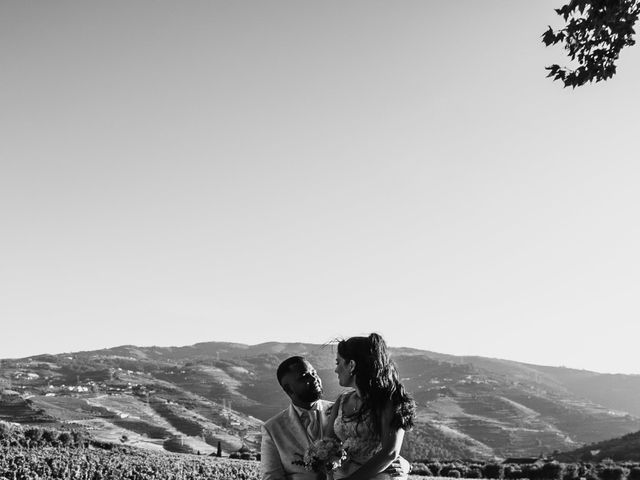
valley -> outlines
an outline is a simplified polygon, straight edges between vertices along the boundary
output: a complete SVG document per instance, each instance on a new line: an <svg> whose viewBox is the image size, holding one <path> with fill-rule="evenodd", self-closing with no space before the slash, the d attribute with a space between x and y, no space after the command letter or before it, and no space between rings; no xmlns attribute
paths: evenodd
<svg viewBox="0 0 640 480"><path fill-rule="evenodd" d="M97 439L159 450L169 438L209 455L220 445L226 455L244 447L258 452L261 422L287 406L288 400L277 383L275 373L278 363L291 354L304 355L315 365L323 381L325 399L335 399L341 390L333 373L335 353L331 345L268 343L253 346L220 342L210 342L184 347L149 347L123 346L98 351L40 355L22 359L0 360L0 420L26 424L73 424L84 427ZM584 445L631 433L640 430L640 415L622 407L630 404L627 397L640 394L640 382L632 375L611 376L562 368L540 367L503 360L474 357L458 357L413 349L391 349L405 385L415 398L418 408L417 425L406 437L403 453L409 459L443 459L462 458L483 460L519 456L532 456L576 449ZM603 395L600 385L609 385L610 396ZM592 378L593 389L584 378Z"/></svg>

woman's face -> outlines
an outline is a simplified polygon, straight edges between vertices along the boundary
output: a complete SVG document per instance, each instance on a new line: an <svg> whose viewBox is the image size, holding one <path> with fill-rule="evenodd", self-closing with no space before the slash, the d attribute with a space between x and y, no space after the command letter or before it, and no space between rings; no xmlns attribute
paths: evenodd
<svg viewBox="0 0 640 480"><path fill-rule="evenodd" d="M355 377L352 373L353 369L356 363L352 361L347 361L342 357L338 353L336 356L336 365L335 372L338 377L339 385L343 387L353 387L355 384Z"/></svg>

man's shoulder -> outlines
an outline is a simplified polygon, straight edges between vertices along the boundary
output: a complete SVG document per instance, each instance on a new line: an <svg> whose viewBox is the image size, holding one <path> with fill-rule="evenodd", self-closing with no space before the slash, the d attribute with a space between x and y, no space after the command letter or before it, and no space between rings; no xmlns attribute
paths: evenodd
<svg viewBox="0 0 640 480"><path fill-rule="evenodd" d="M270 427L281 422L287 415L288 417L289 407L288 407L277 414L271 417L267 420L264 422L263 427L268 429Z"/></svg>

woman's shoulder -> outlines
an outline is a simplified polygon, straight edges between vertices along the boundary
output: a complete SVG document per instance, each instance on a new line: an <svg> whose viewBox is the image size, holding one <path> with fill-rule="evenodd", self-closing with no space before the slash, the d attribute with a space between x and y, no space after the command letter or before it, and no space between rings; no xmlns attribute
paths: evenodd
<svg viewBox="0 0 640 480"><path fill-rule="evenodd" d="M343 406L344 402L348 400L353 393L355 393L355 390L351 390L349 391L343 392L339 394L339 395L333 403L332 408L333 411L341 411Z"/></svg>
<svg viewBox="0 0 640 480"><path fill-rule="evenodd" d="M339 397L336 403L340 402L340 405L347 404L351 404L354 400L356 397L356 390L354 389L355 390L350 390L342 393Z"/></svg>
<svg viewBox="0 0 640 480"><path fill-rule="evenodd" d="M346 400L350 398L355 392L355 390L349 390L343 392L339 394L334 403L337 405Z"/></svg>
<svg viewBox="0 0 640 480"><path fill-rule="evenodd" d="M343 392L342 396L345 400L348 399L353 398L353 396L357 393L355 389L352 389L345 392Z"/></svg>

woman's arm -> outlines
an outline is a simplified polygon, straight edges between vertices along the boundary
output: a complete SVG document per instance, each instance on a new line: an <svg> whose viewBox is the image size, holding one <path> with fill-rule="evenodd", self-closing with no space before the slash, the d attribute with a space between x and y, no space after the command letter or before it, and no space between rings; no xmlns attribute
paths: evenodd
<svg viewBox="0 0 640 480"><path fill-rule="evenodd" d="M405 431L401 428L397 429L392 428L391 424L393 416L393 408L390 402L382 413L381 449L365 463L355 472L344 480L368 480L374 477L378 474L386 470L399 455L403 440Z"/></svg>

